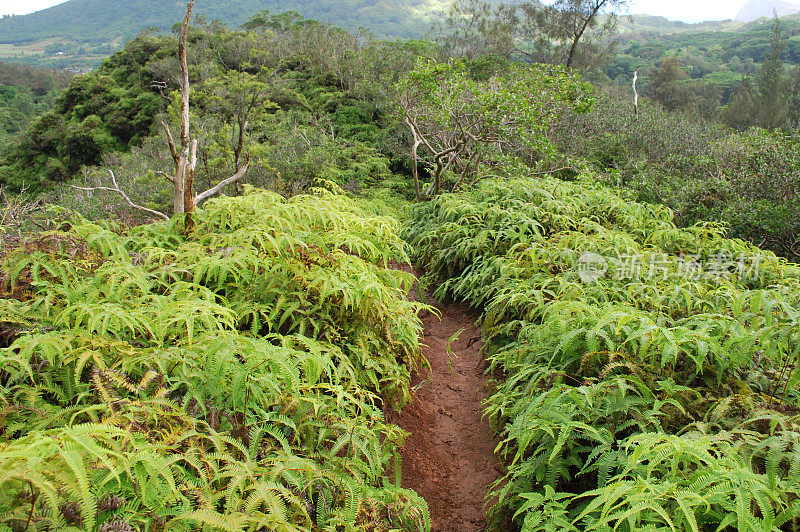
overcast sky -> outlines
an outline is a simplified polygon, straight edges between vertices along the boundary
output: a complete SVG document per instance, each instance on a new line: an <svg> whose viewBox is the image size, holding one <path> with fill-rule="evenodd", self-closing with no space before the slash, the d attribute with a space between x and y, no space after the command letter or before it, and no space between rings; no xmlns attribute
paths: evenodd
<svg viewBox="0 0 800 532"><path fill-rule="evenodd" d="M682 20L692 22L707 20L719 20L733 18L740 8L745 4L747 0L632 0L631 4L630 13L635 14L643 13L655 15L661 15L674 20ZM24 14L43 9L63 2L63 0L0 0L0 14Z"/></svg>

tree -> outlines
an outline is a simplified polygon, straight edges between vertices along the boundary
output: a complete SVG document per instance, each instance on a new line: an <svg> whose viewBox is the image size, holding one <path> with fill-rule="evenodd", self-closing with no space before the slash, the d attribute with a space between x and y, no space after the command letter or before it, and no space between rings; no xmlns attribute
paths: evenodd
<svg viewBox="0 0 800 532"><path fill-rule="evenodd" d="M459 59L444 63L420 59L416 66L397 87L401 115L413 138L411 150L412 171L418 201L422 199L419 180L420 147L427 150L432 158L431 185L423 196L437 195L442 191L444 173L451 170L454 174L452 190L481 179L481 167L490 168L506 155L534 153L545 160L556 153L545 134L549 125L568 109L578 112L587 111L591 105L590 86L580 81L578 76L562 67L538 65L531 66L514 64L487 81L477 81L470 76L468 65Z"/></svg>
<svg viewBox="0 0 800 532"><path fill-rule="evenodd" d="M434 26L437 42L449 57L462 57L471 59L477 56L490 55L508 56L512 51L514 43L515 7L510 4L502 4L495 6L481 0L457 0L450 5L444 19Z"/></svg>
<svg viewBox="0 0 800 532"><path fill-rule="evenodd" d="M520 55L533 62L543 62L585 69L594 66L603 55L604 46L600 44L601 38L612 33L617 23L617 13L628 4L629 0L557 0L551 5L546 5L540 0L527 0L513 5L503 4L496 6L481 0L459 0L454 5L440 27L440 42L451 54L468 57L481 54Z"/></svg>
<svg viewBox="0 0 800 532"><path fill-rule="evenodd" d="M226 186L239 180L246 174L250 164L249 157L245 154L243 161L237 161L237 169L235 173L200 194L195 194L194 181L197 156L198 139L191 136L190 127L190 86L187 56L187 37L195 0L188 0L184 18L181 25L178 42L178 58L180 66L180 148L179 150L168 125L163 123L175 169L174 175L162 174L173 183L173 215L186 214L184 228L187 234L193 232L194 224L192 214L196 205L216 194ZM133 203L117 183L112 171L111 174L113 187L74 187L83 190L106 190L120 194L130 206L150 213L165 216L150 209ZM242 133L246 127L245 122L240 128Z"/></svg>
<svg viewBox="0 0 800 532"><path fill-rule="evenodd" d="M572 67L579 52L579 45L589 31L596 30L600 34L610 34L616 26L616 11L627 5L628 0L558 0L546 11L550 26L549 31L557 39L561 38L562 48L566 49L565 66ZM603 21L599 23L599 16L604 13L607 15Z"/></svg>
<svg viewBox="0 0 800 532"><path fill-rule="evenodd" d="M781 56L786 46L786 38L782 30L780 20L776 15L773 24L773 29L770 39L771 48L755 80L758 91L755 114L758 125L768 129L774 129L785 125L787 112L785 95L786 85L784 78L784 67Z"/></svg>
<svg viewBox="0 0 800 532"><path fill-rule="evenodd" d="M800 130L800 65L795 65L790 72L788 86L788 128L795 131Z"/></svg>
<svg viewBox="0 0 800 532"><path fill-rule="evenodd" d="M225 165L228 170L231 163L235 172L245 164L248 148L253 142L249 134L252 124L263 122L265 116L277 109L276 105L268 99L268 93L271 88L267 81L272 72L260 68L256 75L240 70L230 70L221 75L206 81L198 90L198 99L202 98L207 116L211 114L216 120L204 120L204 127L212 121L217 125L217 131L212 133L206 144L211 146L215 152L233 155L226 158ZM242 192L239 179L236 183L238 193ZM248 64L242 64L239 68L247 68Z"/></svg>
<svg viewBox="0 0 800 532"><path fill-rule="evenodd" d="M181 104L180 109L181 129L180 142L180 151L177 150L168 127L166 127L170 148L175 164L175 175L173 179L173 214L186 214L185 230L191 233L193 226L192 213L196 205L219 192L222 188L241 179L249 167L249 157L245 157L243 164L239 167L233 175L221 181L216 185L200 194L195 194L194 185L194 178L197 159L198 138L191 138L190 127L189 98L190 94L189 74L186 50L186 42L191 20L191 15L195 0L189 0L179 34L178 53L181 74L180 83Z"/></svg>
<svg viewBox="0 0 800 532"><path fill-rule="evenodd" d="M692 95L687 83L689 77L675 55L663 58L650 77L649 84L649 93L651 97L669 111L680 109L688 109L691 105Z"/></svg>
<svg viewBox="0 0 800 532"><path fill-rule="evenodd" d="M753 113L755 106L756 95L750 78L744 78L740 86L735 93L722 112L722 118L726 124L735 129L744 130L751 126L754 120Z"/></svg>

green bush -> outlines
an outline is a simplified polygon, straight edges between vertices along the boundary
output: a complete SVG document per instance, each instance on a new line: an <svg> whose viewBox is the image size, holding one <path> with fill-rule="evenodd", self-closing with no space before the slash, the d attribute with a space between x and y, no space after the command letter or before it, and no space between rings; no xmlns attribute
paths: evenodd
<svg viewBox="0 0 800 532"><path fill-rule="evenodd" d="M800 147L798 136L752 128L742 133L723 126L680 114L670 114L644 101L638 121L632 114L630 104L626 99L600 92L594 110L581 115L567 115L550 133L561 150L569 157L588 162L609 184L632 189L641 201L665 204L673 210L680 225L688 226L705 221L727 224L731 236L744 239L795 261L800 256L800 243L797 237L800 228L799 193L800 165L797 160Z"/></svg>
<svg viewBox="0 0 800 532"><path fill-rule="evenodd" d="M387 267L389 260L408 260L394 219L366 216L348 199L328 193L285 200L276 194L252 191L244 197L212 200L196 213L197 231L187 240L168 222L129 229L112 224L96 225L76 216L64 216L60 231L41 234L8 251L3 267L3 297L0 301L0 325L12 342L0 351L0 520L6 529L157 530L295 530L352 529L380 523L393 529L429 530L426 503L385 475L406 435L384 419L384 410L408 400L410 369L419 358L420 305L406 300L411 275Z"/></svg>
<svg viewBox="0 0 800 532"><path fill-rule="evenodd" d="M796 371L799 343L800 268L742 240L725 238L722 227L707 222L680 229L665 206L631 202L589 175L570 183L551 178L526 178L524 168L504 168L505 179L486 180L475 191L445 195L414 209L406 232L429 282L438 282L437 296L462 299L479 309L496 392L487 400L486 412L502 436L498 451L509 461L508 473L493 487L498 500L492 511L498 523L509 517L523 530L725 530L774 530L798 525L796 453L798 399Z"/></svg>

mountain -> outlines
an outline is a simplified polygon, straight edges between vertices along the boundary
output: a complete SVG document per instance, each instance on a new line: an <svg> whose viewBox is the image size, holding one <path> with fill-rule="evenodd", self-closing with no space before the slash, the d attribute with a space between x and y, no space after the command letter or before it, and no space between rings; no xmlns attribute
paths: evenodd
<svg viewBox="0 0 800 532"><path fill-rule="evenodd" d="M800 5L779 0L750 0L739 12L735 18L736 21L745 22L750 22L763 17L772 18L776 12L778 16L782 16L794 14L800 12Z"/></svg>
<svg viewBox="0 0 800 532"><path fill-rule="evenodd" d="M103 0L70 0L53 7L27 15L0 18L0 58L42 64L42 58L50 57L53 67L66 60L63 56L78 57L106 56L146 27L167 29L181 20L186 4L185 0L129 0L122 2ZM275 13L296 11L307 18L328 22L347 29L367 28L381 38L410 38L423 36L431 26L435 15L445 9L449 2L445 0L198 0L194 14L203 16L208 20L219 20L236 28L262 9Z"/></svg>
<svg viewBox="0 0 800 532"><path fill-rule="evenodd" d="M180 0L131 0L123 2L110 2L106 0L70 0L53 7L27 15L8 17L0 21L0 43L19 44L52 38L85 42L112 41L117 37L130 38L149 25L165 29L180 21L187 2ZM333 23L337 26L356 29L363 26L389 37L404 37L419 36L430 27L430 15L446 7L446 2L439 0L325 0L312 2L307 0L204 0L196 2L195 13L211 20L218 19L232 26L239 26L259 10L268 10L273 13L296 11L305 17Z"/></svg>

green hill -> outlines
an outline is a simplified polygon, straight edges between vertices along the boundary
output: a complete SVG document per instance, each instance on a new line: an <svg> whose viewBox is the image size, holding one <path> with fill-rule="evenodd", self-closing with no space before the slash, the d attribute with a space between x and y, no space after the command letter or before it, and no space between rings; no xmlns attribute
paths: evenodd
<svg viewBox="0 0 800 532"><path fill-rule="evenodd" d="M27 15L10 17L0 21L0 43L23 44L52 38L85 42L111 42L120 36L129 38L148 26L169 28L180 19L185 7L185 1L134 0L127 2L109 2L102 0L70 0L62 4ZM195 12L211 20L218 19L232 26L240 26L255 12L266 10L273 12L296 11L308 18L330 22L345 28L367 27L384 36L397 37L418 36L428 28L430 14L439 10L445 3L438 0L328 0L313 3L300 0L205 0L197 4Z"/></svg>
<svg viewBox="0 0 800 532"><path fill-rule="evenodd" d="M752 77L757 73L771 47L770 38L773 28L773 21L764 18L748 23L729 21L706 22L698 24L687 24L670 21L661 17L637 15L622 18L618 33L614 36L619 44L617 53L609 63L606 72L609 78L626 87L630 84L634 70L638 67L644 93L648 93L649 78L663 58L672 56L676 57L690 79L713 87L722 104L727 103L741 84L743 78ZM800 15L788 15L780 18L782 31L787 39L781 58L787 66L800 65Z"/></svg>
<svg viewBox="0 0 800 532"><path fill-rule="evenodd" d="M8 17L0 20L0 58L58 68L94 66L103 58L121 47L123 43L147 27L168 29L182 18L185 1L133 0L126 2L110 2L102 0L70 0L62 4L28 15ZM367 28L378 36L389 38L421 37L430 28L434 15L449 3L442 0L324 0L320 2L307 2L300 0L204 0L196 4L195 13L209 20L219 20L236 28L258 11L267 10L273 13L296 11L305 17L334 24L347 29Z"/></svg>

